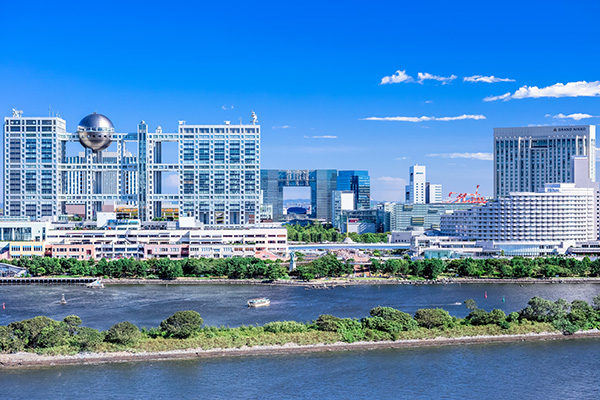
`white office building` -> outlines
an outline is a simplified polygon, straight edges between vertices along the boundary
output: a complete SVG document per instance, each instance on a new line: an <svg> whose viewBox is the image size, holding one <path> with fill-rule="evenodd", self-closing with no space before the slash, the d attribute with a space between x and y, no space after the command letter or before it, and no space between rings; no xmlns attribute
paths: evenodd
<svg viewBox="0 0 600 400"><path fill-rule="evenodd" d="M563 126L500 128L494 128L494 194L496 198L507 195L512 192L534 192L543 188L546 183L568 183L573 182L571 160L573 156L587 156L588 169L587 174L591 180L595 182L595 126L590 125L582 126Z"/></svg>
<svg viewBox="0 0 600 400"><path fill-rule="evenodd" d="M409 168L409 183L406 187L406 197L405 199L406 203L417 204L426 204L426 167L417 164Z"/></svg>
<svg viewBox="0 0 600 400"><path fill-rule="evenodd" d="M3 133L4 197L5 216L26 217L38 220L44 217L58 217L66 214L66 205L84 205L86 219L93 220L105 204L137 206L140 220L147 221L160 216L164 204L175 205L179 208L179 215L193 217L201 223L209 225L244 225L258 222L260 183L260 127L253 112L250 125L192 125L180 120L176 132L163 132L160 126L152 133L143 120L134 133L116 133L110 118L94 113L82 118L74 134L66 130L66 121L58 117L23 117L21 110L13 110L13 116L5 118ZM137 147L137 156L133 157L127 146ZM171 147L170 151L163 151L163 147Z"/></svg>

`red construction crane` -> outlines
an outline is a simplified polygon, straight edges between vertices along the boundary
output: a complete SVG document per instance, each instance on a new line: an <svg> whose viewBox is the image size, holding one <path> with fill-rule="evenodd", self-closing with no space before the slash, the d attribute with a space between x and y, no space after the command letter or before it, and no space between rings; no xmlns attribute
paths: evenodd
<svg viewBox="0 0 600 400"><path fill-rule="evenodd" d="M475 193L464 193L450 192L448 198L445 202L448 203L455 203L476 204L484 204L487 202L484 197L479 194L478 191L480 185L477 185ZM456 194L456 197L451 197Z"/></svg>

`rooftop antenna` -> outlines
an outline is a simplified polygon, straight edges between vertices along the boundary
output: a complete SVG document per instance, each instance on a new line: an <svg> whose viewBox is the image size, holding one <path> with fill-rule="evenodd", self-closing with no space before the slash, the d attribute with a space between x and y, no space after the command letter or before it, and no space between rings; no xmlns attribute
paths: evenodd
<svg viewBox="0 0 600 400"><path fill-rule="evenodd" d="M48 108L49 113L49 117L51 117L51 105L49 105L49 110Z"/></svg>
<svg viewBox="0 0 600 400"><path fill-rule="evenodd" d="M20 117L18 118L22 117L23 112L22 110L18 110L14 108L12 110L12 117Z"/></svg>

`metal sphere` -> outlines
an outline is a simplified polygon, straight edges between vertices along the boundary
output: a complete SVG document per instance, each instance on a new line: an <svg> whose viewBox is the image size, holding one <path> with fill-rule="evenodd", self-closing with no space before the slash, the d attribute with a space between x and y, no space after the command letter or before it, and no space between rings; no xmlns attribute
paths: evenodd
<svg viewBox="0 0 600 400"><path fill-rule="evenodd" d="M91 149L96 152L102 151L110 146L112 139L112 133L114 133L114 127L109 118L101 114L93 113L83 118L78 124L77 131L80 143L85 147Z"/></svg>

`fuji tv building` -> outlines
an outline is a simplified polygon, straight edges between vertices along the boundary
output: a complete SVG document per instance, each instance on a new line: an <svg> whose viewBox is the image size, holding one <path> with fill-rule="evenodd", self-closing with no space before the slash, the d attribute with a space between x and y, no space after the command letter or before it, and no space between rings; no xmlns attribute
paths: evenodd
<svg viewBox="0 0 600 400"><path fill-rule="evenodd" d="M83 118L73 133L67 131L65 120L59 117L23 117L22 111L14 110L11 117L5 117L3 133L4 199L4 217L26 217L33 220L55 219L65 215L70 205L82 207L86 220L93 220L106 205L136 207L139 220L145 222L160 216L164 206L178 207L180 216L192 217L200 223L208 225L244 225L259 222L260 190L260 127L253 112L251 124L243 125L191 125L179 120L177 132L165 133L160 127L151 133L143 120L134 133L117 133L110 119L102 114L93 113ZM176 190L167 190L165 181L176 187ZM171 154L163 151L163 147L172 149Z"/></svg>

